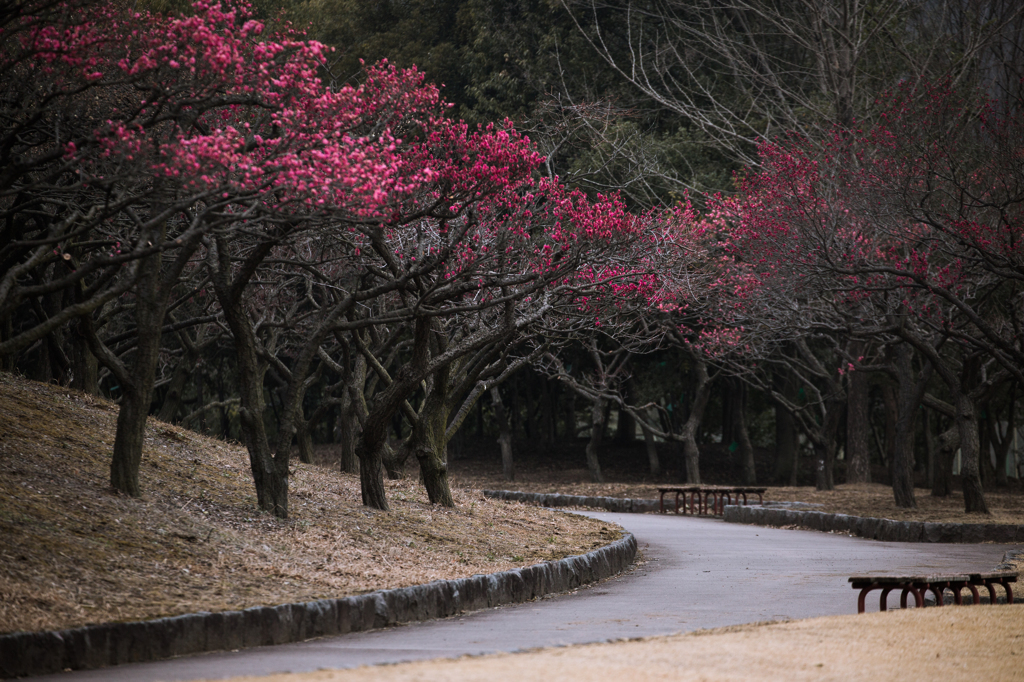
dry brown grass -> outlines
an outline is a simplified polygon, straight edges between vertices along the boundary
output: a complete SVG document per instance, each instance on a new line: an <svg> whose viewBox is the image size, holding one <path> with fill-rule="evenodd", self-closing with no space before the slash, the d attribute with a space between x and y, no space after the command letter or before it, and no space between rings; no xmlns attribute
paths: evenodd
<svg viewBox="0 0 1024 682"><path fill-rule="evenodd" d="M797 501L822 505L820 511L907 521L961 523L1024 524L1024 491L1017 489L984 492L992 515L964 513L962 493L956 492L945 498L932 497L928 489L915 490L917 509L902 509L895 506L891 487L879 484L838 485L835 491L817 491L812 487L769 487L765 497L765 501ZM452 478L465 488L518 490L531 492L652 499L658 498L657 486L667 484L609 483L591 483L585 469L567 470L551 473L522 472L513 483L505 482L496 468L457 462L453 464Z"/></svg>
<svg viewBox="0 0 1024 682"><path fill-rule="evenodd" d="M311 465L295 464L291 479L290 520L282 521L257 511L245 448L152 420L148 426L141 476L144 497L134 500L113 493L108 484L109 460L118 406L98 398L0 373L0 592L0 632L64 628L99 622L139 620L204 610L215 611L333 597L505 570L586 551L621 537L620 529L586 518L484 499L474 491L455 489L456 510L431 506L418 483L408 480L386 482L393 511L384 513L361 506L358 478Z"/></svg>

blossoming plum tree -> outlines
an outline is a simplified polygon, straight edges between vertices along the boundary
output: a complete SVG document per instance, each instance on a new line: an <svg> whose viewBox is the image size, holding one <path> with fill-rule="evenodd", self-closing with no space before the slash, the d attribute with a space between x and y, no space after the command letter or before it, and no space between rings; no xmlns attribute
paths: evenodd
<svg viewBox="0 0 1024 682"><path fill-rule="evenodd" d="M1020 327L1020 194L1019 190L1020 108L1012 105L1000 117L992 103L964 97L942 85L916 83L899 89L877 124L865 131L839 132L820 146L795 137L761 148L762 170L745 180L740 198L719 203L731 224L737 267L730 281L736 288L737 311L748 317L748 334L756 322L839 338L870 338L894 350L886 367L871 367L847 350L825 368L836 379L847 369L883 369L895 377L900 387L901 438L897 438L894 489L898 505L913 506L912 467L913 416L922 400L935 407L941 402L925 394L928 372L935 371L951 395L946 411L957 423L966 511L986 511L978 470L979 447L976 402L1002 380L1021 377ZM921 377L912 378L911 354L921 357Z"/></svg>

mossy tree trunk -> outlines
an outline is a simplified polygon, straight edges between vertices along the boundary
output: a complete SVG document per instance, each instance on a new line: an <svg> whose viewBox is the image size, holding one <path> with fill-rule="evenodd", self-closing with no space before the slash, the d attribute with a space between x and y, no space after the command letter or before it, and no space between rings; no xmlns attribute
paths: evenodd
<svg viewBox="0 0 1024 682"><path fill-rule="evenodd" d="M446 434L450 409L444 387L447 383L447 371L442 371L435 377L433 390L428 392L408 441L407 446L416 456L424 484L431 504L439 504L446 507L454 507L447 474L447 456L448 438Z"/></svg>

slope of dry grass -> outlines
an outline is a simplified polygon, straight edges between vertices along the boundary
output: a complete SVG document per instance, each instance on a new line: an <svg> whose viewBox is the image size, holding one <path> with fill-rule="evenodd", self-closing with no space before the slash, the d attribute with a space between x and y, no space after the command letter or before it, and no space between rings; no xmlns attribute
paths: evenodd
<svg viewBox="0 0 1024 682"><path fill-rule="evenodd" d="M225 610L347 595L514 568L583 552L621 537L619 529L586 518L484 499L472 490L455 490L456 510L431 506L415 480L386 482L393 510L384 514L361 506L358 479L317 466L295 463L291 480L290 519L285 522L257 511L245 448L152 420L148 426L141 475L144 497L135 500L112 493L107 480L117 409L116 404L84 394L0 374L0 632L64 628L91 623L153 618L203 610Z"/></svg>

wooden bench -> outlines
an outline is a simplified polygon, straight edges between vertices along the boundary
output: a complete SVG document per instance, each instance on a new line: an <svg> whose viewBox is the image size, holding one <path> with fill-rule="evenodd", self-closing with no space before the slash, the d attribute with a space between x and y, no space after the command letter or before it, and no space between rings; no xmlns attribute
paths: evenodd
<svg viewBox="0 0 1024 682"><path fill-rule="evenodd" d="M876 589L882 590L879 601L880 611L887 611L887 596L894 590L901 590L900 604L901 608L907 608L908 596L913 595L916 607L923 607L926 594L930 592L934 595L936 607L944 605L944 591L949 588L953 594L954 603L958 605L962 604L962 591L965 587L970 591L973 604L980 604L980 595L977 587L985 587L989 593L990 603L996 604L995 585L1001 585L1006 592L1007 603L1013 604L1013 595L1011 584L1018 580L1015 572L988 572L963 574L902 576L854 576L849 578L852 588L861 590L858 599L858 613L865 613L865 600L868 593Z"/></svg>
<svg viewBox="0 0 1024 682"><path fill-rule="evenodd" d="M704 515L710 514L716 516L723 515L725 503L733 504L734 495L737 504L742 496L743 505L748 504L748 495L757 494L759 503L763 503L763 495L767 488L743 486L739 487L721 486L701 486L695 485L676 487L659 487L659 512L665 513L664 497L668 493L675 493L674 510L677 515L682 508L684 513Z"/></svg>

